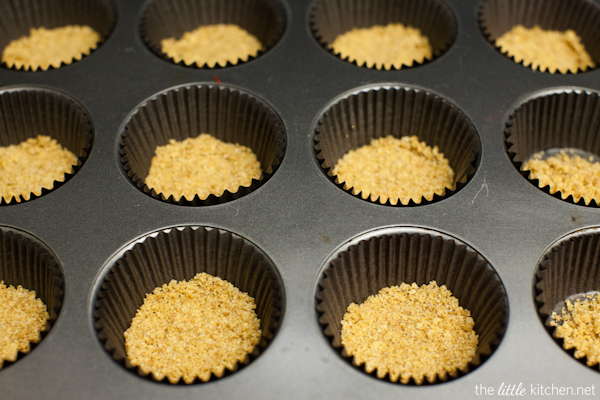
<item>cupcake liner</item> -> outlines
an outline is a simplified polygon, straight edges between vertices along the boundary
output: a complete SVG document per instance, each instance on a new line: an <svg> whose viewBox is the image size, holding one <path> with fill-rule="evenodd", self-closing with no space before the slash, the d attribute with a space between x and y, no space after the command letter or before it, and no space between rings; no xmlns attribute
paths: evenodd
<svg viewBox="0 0 600 400"><path fill-rule="evenodd" d="M225 24L232 24L237 25L256 37L263 46L256 56L249 56L247 62L259 57L273 47L281 36L285 27L285 13L280 4L275 0L253 0L249 1L233 0L153 0L149 4L144 12L141 23L141 34L144 41L150 50L163 59L179 65L186 66L183 61L178 62L161 51L161 40L173 37L178 39L186 32L192 31L202 25ZM206 64L200 65L195 64L188 65L199 68L214 68L233 66L244 61L239 59L235 62L229 62L225 65L216 64L214 67L210 67Z"/></svg>
<svg viewBox="0 0 600 400"><path fill-rule="evenodd" d="M54 181L53 187L43 188L40 195L30 194L29 200L33 200L53 191L65 184L84 164L90 152L93 140L93 132L91 119L82 106L65 95L47 89L30 87L9 89L0 92L0 126L6 127L0 133L0 146L4 147L18 144L39 135L47 135L56 140L60 145L73 153L78 157L77 162L72 168L72 172L64 175L64 179L60 181ZM22 194L18 199L13 197L8 203L4 198L0 198L0 205L12 204L27 201Z"/></svg>
<svg viewBox="0 0 600 400"><path fill-rule="evenodd" d="M415 283L420 286L435 280L439 286L445 285L459 301L461 306L470 311L475 323L474 329L479 337L479 344L476 354L469 364L466 371L458 371L456 376L438 376L431 383L438 383L447 379L459 377L481 365L497 348L504 334L508 318L508 302L504 287L498 275L485 259L472 249L452 238L439 234L420 232L403 232L362 240L339 253L327 266L320 281L316 307L324 333L331 341L332 346L344 357L349 357L341 345L341 321L351 303L362 304L370 295L376 295L381 288ZM352 363L359 368L356 362L352 356ZM412 378L410 383L416 383Z"/></svg>
<svg viewBox="0 0 600 400"><path fill-rule="evenodd" d="M42 300L46 306L50 318L41 334L42 340L49 332L56 321L61 310L64 293L64 278L58 261L51 251L37 239L30 235L7 227L0 227L0 281L4 281L4 285L16 287L20 285L25 289L35 291L36 297ZM32 343L29 352L25 353L19 352L16 362L23 356L27 354L36 347L39 343ZM15 362L0 360L0 371Z"/></svg>
<svg viewBox="0 0 600 400"><path fill-rule="evenodd" d="M563 345L564 340L556 335L556 327L551 325L553 311L560 315L561 311L567 300L573 301L587 294L595 294L600 292L600 261L599 257L600 251L600 235L598 229L589 229L584 231L576 232L556 242L542 257L536 269L535 276L535 298L538 314L542 322L560 347L564 349ZM574 349L564 350L574 357ZM587 364L587 357L578 360L583 364ZM598 365L594 365L593 369L598 371Z"/></svg>
<svg viewBox="0 0 600 400"><path fill-rule="evenodd" d="M552 30L565 31L569 29L574 30L581 40L591 58L597 63L600 61L600 7L592 2L585 0L564 1L558 0L486 0L481 5L478 17L480 28L488 41L501 52L500 48L495 45L495 40L515 26L520 24L528 28L532 28L537 25L546 30ZM509 56L507 52L503 54L516 62L514 58ZM519 64L529 67L522 60ZM579 69L579 73L584 71Z"/></svg>
<svg viewBox="0 0 600 400"><path fill-rule="evenodd" d="M423 198L411 200L406 204L397 201L398 206L407 205L412 206L432 203L448 197L460 190L473 176L479 163L480 155L480 139L474 126L467 116L455 106L433 94L410 88L384 87L376 89L365 89L334 102L319 119L314 139L316 155L324 171L338 187L352 195L352 188L344 189L344 183L334 176L332 170L339 160L349 151L367 145L374 139L392 135L397 138L415 135L429 146L437 146L447 159L454 172L455 188L446 188L444 196L435 194L431 200ZM377 197L370 195L368 201L381 203ZM361 192L353 196L362 199ZM389 200L384 204L391 205Z"/></svg>
<svg viewBox="0 0 600 400"><path fill-rule="evenodd" d="M317 41L327 50L341 59L341 53L335 54L331 46L336 37L355 28L367 28L376 25L386 25L392 23L402 23L405 27L409 25L419 29L423 35L427 36L432 47L433 60L445 52L453 42L456 36L457 28L455 19L451 11L443 2L436 0L353 0L340 2L336 0L318 0L315 5L310 16L311 30ZM430 61L426 59L422 63L415 61L412 66L421 65ZM407 65L390 67L394 70L407 67ZM354 65L358 65L355 61L351 61ZM348 57L343 60L350 62ZM364 67L364 63L358 66Z"/></svg>
<svg viewBox="0 0 600 400"><path fill-rule="evenodd" d="M255 310L260 321L262 336L259 343L242 364L250 362L263 352L276 334L280 322L284 297L282 282L274 265L260 250L247 241L227 231L210 228L189 226L167 229L151 234L142 239L115 260L100 287L95 303L95 326L98 337L114 360L131 370L135 368L127 359L124 343L124 333L129 327L136 312L143 303L146 294L174 279L178 281L190 279L202 272L224 279L254 298L257 306ZM234 368L226 370L226 375L242 366L239 362ZM150 377L138 367L136 372L143 377ZM219 377L211 374L211 379ZM161 382L170 382L165 378Z"/></svg>
<svg viewBox="0 0 600 400"><path fill-rule="evenodd" d="M0 3L0 48L4 49L11 41L29 35L31 29L43 27L47 29L51 29L71 25L88 25L100 34L101 39L93 51L97 50L110 34L116 22L114 6L109 0L8 0ZM55 68L50 65L50 69ZM20 68L24 70L30 69Z"/></svg>
<svg viewBox="0 0 600 400"><path fill-rule="evenodd" d="M600 97L599 93L583 90L569 90L562 92L550 93L536 97L519 106L511 115L507 122L505 132L505 144L507 153L513 164L525 179L546 193L573 204L585 205L585 198L575 202L572 195L567 196L560 191L551 194L550 186L540 187L539 179L532 179L529 170L523 170L523 164L535 154L541 151L546 151L548 155L556 154L560 149L572 149L575 154L586 157L590 156L597 160L600 155ZM596 200L591 200L589 206L598 207Z"/></svg>
<svg viewBox="0 0 600 400"><path fill-rule="evenodd" d="M212 205L227 202L246 195L264 184L277 169L283 157L285 145L285 137L280 119L270 108L257 99L239 90L220 85L195 85L175 88L161 93L143 103L135 112L127 123L120 143L123 166L133 183L145 193L157 199L173 204L192 206ZM234 192L227 190L220 196L211 195L205 199L200 199L197 194L193 199L180 198L176 201L172 195L168 197L149 188L144 181L148 174L156 147L168 144L170 139L180 141L200 135L207 132L218 139L228 143L236 143L251 148L261 165L262 173L260 180L253 179L249 187L241 186Z"/></svg>

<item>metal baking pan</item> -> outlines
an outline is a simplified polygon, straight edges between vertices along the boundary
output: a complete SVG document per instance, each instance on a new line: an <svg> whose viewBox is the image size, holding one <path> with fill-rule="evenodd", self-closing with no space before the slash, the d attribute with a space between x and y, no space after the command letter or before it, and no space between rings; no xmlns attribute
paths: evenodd
<svg viewBox="0 0 600 400"><path fill-rule="evenodd" d="M327 35L317 28L324 22L314 15L322 1L267 0L261 2L274 9L266 35L271 39L265 52L246 62L215 68L178 65L156 54L148 38L149 25L144 17L154 2L115 0L102 2L108 15L102 22L104 38L98 49L71 65L36 72L0 68L1 92L33 90L68 98L87 115L91 139L74 174L62 185L28 201L0 205L0 225L4 232L14 232L39 245L56 263L60 271L57 312L50 331L32 351L0 369L1 399L139 399L306 398L457 399L491 397L508 394L528 398L578 398L569 391L580 389L579 399L598 396L599 369L588 367L559 346L540 313L540 267L556 247L575 238L598 234L600 211L596 204L578 204L539 188L518 171L519 160L510 149L518 129L507 126L530 101L548 96L566 96L555 104L570 107L585 96L598 97L600 74L598 68L575 74L554 74L533 70L511 60L489 43L497 27L481 9L490 1L450 0L423 2L445 22L433 24L439 46L435 58L420 65L392 70L367 69L343 60L322 46ZM222 233L253 247L269 266L279 300L270 338L248 364L219 379L186 385L152 381L114 358L97 328L97 303L103 282L119 259L136 245L164 233L193 230ZM322 285L333 260L356 245L386 236L419 235L453 243L476 256L494 276L501 291L495 339L490 339L481 363L453 380L422 385L393 383L367 374L334 348L320 309ZM448 195L427 201L396 206L365 200L342 189L328 173L327 159L319 156L323 118L331 107L351 97L383 91L428 95L456 108L474 133L473 156L466 165L464 180ZM140 110L167 93L192 88L240 93L270 111L275 132L281 130L284 140L276 139L273 167L247 192L205 202L177 203L153 194L137 182L123 160L123 139ZM561 2L556 24L585 14L590 28L584 40L599 61L598 0ZM593 122L593 112L576 105L562 120L566 127L583 118ZM60 19L56 0L45 11ZM548 2L546 19L557 4ZM593 133L599 134L598 125L588 124ZM89 14L92 24L100 14ZM579 291L600 290L583 286ZM5 1L5 11L14 3ZM502 1L493 2L502 11ZM482 20L491 26L482 30ZM39 7L33 0L28 7Z"/></svg>

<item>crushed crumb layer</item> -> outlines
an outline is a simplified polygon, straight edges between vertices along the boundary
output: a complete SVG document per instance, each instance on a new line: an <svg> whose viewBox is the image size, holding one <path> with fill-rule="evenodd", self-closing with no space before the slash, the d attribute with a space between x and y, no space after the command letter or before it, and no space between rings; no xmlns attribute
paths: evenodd
<svg viewBox="0 0 600 400"><path fill-rule="evenodd" d="M418 205L423 197L430 202L435 194L443 196L447 188L454 189L454 173L448 161L436 146L432 148L424 142L420 142L416 136L405 136L399 139L392 136L386 137L372 140L370 144L348 152L337 162L332 172L344 186L346 190L351 188L354 195L361 193L362 199L367 199L371 195L374 200L378 198L381 203L389 202L394 205L399 201L406 206L411 199Z"/></svg>
<svg viewBox="0 0 600 400"><path fill-rule="evenodd" d="M249 187L254 179L260 179L262 172L260 163L250 148L237 144L226 143L208 134L201 134L195 138L189 138L179 142L172 139L166 146L157 146L148 175L145 180L146 185L158 193L163 193L166 198L172 195L177 202L182 196L191 201L196 194L202 201L210 195L221 196L226 189L233 193L237 192L240 186Z"/></svg>
<svg viewBox="0 0 600 400"><path fill-rule="evenodd" d="M356 365L366 364L365 369L369 374L375 370L378 378L383 378L388 374L392 382L399 380L406 385L412 377L417 384L422 384L426 378L432 384L438 376L441 380L446 380L448 375L458 377L458 370L467 372L469 363L477 352L478 338L474 330L474 322L469 311L459 306L458 301L444 285L440 288L434 280L427 285L417 286L415 283L381 289L377 295L371 296L360 305L353 303L349 305L342 321L341 339L346 352L353 357Z"/></svg>
<svg viewBox="0 0 600 400"><path fill-rule="evenodd" d="M161 49L168 57L173 58L176 63L183 61L187 66L195 63L199 66L206 64L211 68L217 65L224 66L229 62L234 65L240 61L247 61L250 56L256 57L259 51L263 49L263 45L256 37L237 25L231 24L203 25L190 32L185 32L180 39L170 38L161 40Z"/></svg>
<svg viewBox="0 0 600 400"><path fill-rule="evenodd" d="M354 61L360 66L366 63L367 68L385 69L389 70L393 67L399 69L404 65L411 67L415 62L422 63L426 59L432 59L432 48L427 37L421 34L419 29L409 26L405 26L399 23L393 23L385 26L377 25L367 28L355 28L336 37L330 47L336 54L340 53L342 59L348 57L350 62Z"/></svg>
<svg viewBox="0 0 600 400"><path fill-rule="evenodd" d="M568 350L575 349L574 356L578 358L588 357L586 362L588 366L594 366L600 362L600 294L594 295L585 295L582 299L578 299L573 302L567 300L559 315L555 312L552 312L550 324L556 328L556 335L564 340L563 347Z"/></svg>
<svg viewBox="0 0 600 400"><path fill-rule="evenodd" d="M240 291L227 281L201 272L189 281L172 281L157 288L151 294L147 294L143 304L137 312L131 323L131 327L124 333L126 353L132 365L137 366L146 374L151 373L157 381L167 377L171 383L177 383L181 378L186 383L191 383L197 378L203 381L209 381L211 373L220 378L226 369L235 370L238 362L246 362L251 352L259 342L261 335L260 322L255 312L256 305L253 298Z"/></svg>
<svg viewBox="0 0 600 400"><path fill-rule="evenodd" d="M600 163L593 161L592 157L586 159L572 153L572 150L567 151L561 150L557 155L546 158L543 151L535 154L522 165L522 170L530 170L530 179L539 179L539 187L549 186L551 195L560 190L563 200L572 195L575 202L579 202L582 197L587 206L593 200L600 204Z"/></svg>
<svg viewBox="0 0 600 400"><path fill-rule="evenodd" d="M20 144L0 147L0 194L7 203L14 197L18 203L21 195L25 200L29 200L32 194L37 196L41 195L42 189L53 189L55 181L62 182L65 178L64 174L73 174L73 167L77 162L77 156L57 143L57 141L49 136L40 135L34 138L30 138Z"/></svg>
<svg viewBox="0 0 600 400"><path fill-rule="evenodd" d="M2 55L2 61L9 67L14 67L18 69L22 67L26 70L35 70L39 69L46 70L51 66L58 68L63 64L67 65L76 60L80 60L85 55L89 55L91 50L95 49L101 38L99 34L89 26L69 25L53 29L37 28L31 29L29 36L24 36L19 39L11 41L5 48Z"/></svg>
<svg viewBox="0 0 600 400"><path fill-rule="evenodd" d="M533 69L547 70L552 73L558 71L562 73L572 72L577 73L579 68L583 71L595 67L595 63L585 49L580 37L572 30L561 31L545 30L537 25L530 29L518 24L496 40L496 44L501 50L514 58L516 62L522 62Z"/></svg>
<svg viewBox="0 0 600 400"><path fill-rule="evenodd" d="M41 332L45 330L49 316L46 305L39 299L37 299L35 291L22 288L19 284L16 289L12 286L6 286L3 281L0 281L0 369L5 361L15 362L19 353L29 353L31 343L38 343L41 339Z"/></svg>

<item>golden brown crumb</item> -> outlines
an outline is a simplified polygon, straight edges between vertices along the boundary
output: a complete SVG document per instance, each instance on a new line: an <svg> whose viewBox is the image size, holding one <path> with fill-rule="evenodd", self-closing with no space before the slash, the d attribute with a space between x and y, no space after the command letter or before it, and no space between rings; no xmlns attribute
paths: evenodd
<svg viewBox="0 0 600 400"><path fill-rule="evenodd" d="M246 61L250 56L255 57L263 47L260 41L254 36L237 25L230 24L203 25L190 32L185 32L180 39L168 38L161 41L162 52L177 62L183 61L187 66L195 63L200 66L206 64L211 68L217 65L225 66L228 61L232 64L237 64L239 60Z"/></svg>
<svg viewBox="0 0 600 400"><path fill-rule="evenodd" d="M12 145L5 147L0 147L0 194L6 202L10 202L13 197L20 203L20 194L27 201L32 194L41 195L42 188L52 189L55 181L61 182L65 179L64 174L73 173L73 167L77 161L77 156L59 145L56 140L48 136L40 135L35 138L31 138L17 145Z"/></svg>
<svg viewBox="0 0 600 400"><path fill-rule="evenodd" d="M100 35L89 26L69 25L53 29L38 28L30 29L30 35L10 42L3 52L2 61L9 67L21 68L35 70L39 68L46 70L51 66L58 68L62 63L68 65L75 60L79 60L85 55L89 55L91 50L95 49L100 39Z"/></svg>
<svg viewBox="0 0 600 400"><path fill-rule="evenodd" d="M152 373L156 380L162 380L166 376L171 383L176 383L181 379L190 384L197 378L206 381L210 379L211 373L218 377L222 376L226 368L234 371L238 362L246 362L249 354L259 342L261 335L260 322L255 312L256 305L253 298L240 291L228 282L201 272L191 280L178 282L174 280L148 294L133 320L130 328L124 334L127 355L133 366L137 366L146 374Z"/></svg>
<svg viewBox="0 0 600 400"><path fill-rule="evenodd" d="M36 299L35 291L31 290L26 290L19 285L16 289L12 286L6 286L3 281L0 281L0 369L5 361L9 361L13 362L17 359L18 353L28 353L30 350L30 344L39 342L42 339L40 333L45 329L49 317L46 306L40 299Z"/></svg>
<svg viewBox="0 0 600 400"><path fill-rule="evenodd" d="M145 184L149 187L154 189L157 193L163 193L167 198L172 194L177 201L183 196L190 201L196 194L201 199L205 199L211 194L221 196L226 189L235 194L240 186L250 186L252 179L259 179L261 175L260 163L250 148L237 144L225 143L208 134L201 134L197 137L178 142L173 139L166 146L157 146Z"/></svg>
<svg viewBox="0 0 600 400"><path fill-rule="evenodd" d="M587 160L575 154L568 154L563 149L555 156L548 157L544 159L545 152L540 152L535 154L527 161L523 164L522 169L531 171L530 179L539 179L539 187L550 186L550 193L555 193L560 190L563 199L567 199L571 194L577 203L582 197L586 205L593 200L600 204L600 163L592 161L591 157Z"/></svg>
<svg viewBox="0 0 600 400"><path fill-rule="evenodd" d="M496 40L496 44L504 52L508 52L508 55L514 57L516 62L523 62L524 66L529 66L533 69L548 70L552 73L558 71L562 73L572 72L577 73L579 68L583 71L596 66L586 50L579 37L572 29L563 32L551 30L544 30L539 26L528 29L521 25L517 25Z"/></svg>
<svg viewBox="0 0 600 400"><path fill-rule="evenodd" d="M332 171L344 185L346 189L352 188L354 194L362 193L362 198L367 199L371 194L373 199L379 198L380 203L385 203L389 198L390 204L397 204L398 200L405 205L412 199L416 204L420 203L422 196L431 201L434 194L443 195L447 188L454 189L454 173L448 161L435 145L432 149L424 142L420 142L416 136L405 136L399 139L392 136L372 140L370 144L348 152L337 163Z"/></svg>
<svg viewBox="0 0 600 400"><path fill-rule="evenodd" d="M349 61L355 61L359 65L366 64L367 68L386 69L396 68L400 69L403 65L412 66L415 61L421 63L426 59L432 59L432 48L427 37L421 34L419 29L397 23L393 23L385 26L376 25L368 28L355 28L336 37L330 47L336 54L340 52L342 58L349 57Z"/></svg>
<svg viewBox="0 0 600 400"><path fill-rule="evenodd" d="M563 346L566 350L575 349L574 357L579 358L587 357L587 366L594 366L600 362L600 295L595 295L587 295L582 299L577 299L574 303L570 301L566 301L566 307L563 307L560 315L554 312L551 314L551 325L556 327L556 331L557 337L564 339Z"/></svg>
<svg viewBox="0 0 600 400"><path fill-rule="evenodd" d="M466 372L470 362L476 353L478 342L478 336L473 329L474 323L469 311L460 307L458 301L444 285L440 287L433 280L427 285L417 286L415 283L381 289L377 295L368 297L361 305L350 304L342 321L341 339L346 352L353 357L356 365L366 364L364 369L369 373L377 370L377 378L383 378L389 373L390 380L396 382L399 378L402 383L408 383L412 377L417 384L423 383L425 378L433 383L438 375L441 380L446 380L448 374L453 377L458 377L458 370Z"/></svg>

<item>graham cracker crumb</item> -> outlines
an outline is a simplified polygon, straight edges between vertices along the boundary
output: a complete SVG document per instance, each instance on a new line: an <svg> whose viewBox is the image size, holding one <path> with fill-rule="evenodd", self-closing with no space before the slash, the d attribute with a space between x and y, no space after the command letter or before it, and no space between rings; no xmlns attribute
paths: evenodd
<svg viewBox="0 0 600 400"><path fill-rule="evenodd" d="M148 294L132 321L131 326L124 334L126 353L132 365L137 366L146 374L152 373L156 380L161 380L165 377L172 383L177 383L181 378L186 383L191 383L197 378L203 381L209 381L211 373L220 378L226 369L234 371L239 363L246 362L251 352L259 342L261 335L260 322L255 312L256 305L253 298L240 291L228 282L204 273L199 273L192 280L178 282L174 280L155 289L152 294Z"/></svg>
<svg viewBox="0 0 600 400"><path fill-rule="evenodd" d="M211 68L217 65L224 66L229 62L234 65L240 61L246 61L250 56L255 57L264 47L257 38L237 25L231 24L203 25L190 32L185 32L180 39L170 38L161 40L161 49L168 57L173 58L176 63L183 61L187 66L195 63L199 66L206 64Z"/></svg>
<svg viewBox="0 0 600 400"><path fill-rule="evenodd" d="M539 187L549 186L551 195L560 190L563 200L572 195L575 202L577 202L582 198L587 206L593 199L600 204L600 163L596 162L590 157L586 159L574 154L569 150L569 155L565 150L561 150L557 155L545 158L545 152L539 152L535 154L523 164L522 169L530 171L530 179L539 179Z"/></svg>
<svg viewBox="0 0 600 400"><path fill-rule="evenodd" d="M583 299L578 299L574 302L566 300L566 306L562 308L560 315L554 312L552 312L550 324L556 327L556 335L564 340L563 347L568 350L575 349L574 355L577 359L587 357L586 364L590 367L600 363L600 294L593 295L585 295Z"/></svg>
<svg viewBox="0 0 600 400"><path fill-rule="evenodd" d="M25 200L29 200L32 194L40 196L43 188L50 189L54 187L54 182L64 181L64 174L73 173L73 167L77 162L77 156L68 150L59 145L56 140L48 136L40 135L34 138L30 138L19 144L0 148L0 194L7 203L14 197L18 203L22 200L18 197L22 195Z"/></svg>
<svg viewBox="0 0 600 400"><path fill-rule="evenodd" d="M353 194L361 193L362 198L366 199L371 195L373 199L378 199L382 204L389 200L394 206L399 201L405 205L412 199L416 204L420 203L422 197L430 201L435 194L444 195L446 188L455 189L454 173L448 161L436 146L432 148L424 142L420 142L417 136L405 136L399 139L392 136L371 140L370 144L348 152L337 162L332 172L340 182L344 182L345 189L352 189Z"/></svg>
<svg viewBox="0 0 600 400"><path fill-rule="evenodd" d="M85 55L89 55L91 50L95 49L101 38L99 34L89 26L68 25L66 26L52 29L38 28L31 29L29 36L24 36L19 39L11 41L3 51L2 60L8 67L23 68L27 70L35 70L39 69L46 70L51 66L58 68L63 64L69 65L75 60L80 60Z"/></svg>
<svg viewBox="0 0 600 400"><path fill-rule="evenodd" d="M419 29L398 23L392 23L385 26L377 25L367 28L355 28L336 37L330 47L336 54L340 53L342 58L348 57L350 62L355 61L359 66L365 64L368 68L385 69L389 70L393 67L399 69L404 65L411 67L415 62L423 63L425 59L432 59L432 48L427 37L421 34Z"/></svg>
<svg viewBox="0 0 600 400"><path fill-rule="evenodd" d="M579 68L583 71L595 67L595 63L590 57L576 32L570 29L563 32L554 30L545 30L537 25L530 29L518 24L496 40L496 44L501 50L514 58L516 62L523 62L524 66L529 66L533 69L547 70L552 73L558 71L564 74L568 72L577 73Z"/></svg>
<svg viewBox="0 0 600 400"><path fill-rule="evenodd" d="M172 138L167 146L157 146L148 175L145 180L146 185L158 193L163 193L167 198L172 194L177 201L183 196L190 201L196 194L201 199L205 199L211 194L221 196L226 189L233 193L237 192L240 186L250 186L252 179L260 179L262 171L260 163L250 148L237 144L226 143L208 134L201 134L197 137L185 139L179 143Z"/></svg>
<svg viewBox="0 0 600 400"><path fill-rule="evenodd" d="M19 353L29 353L31 343L38 343L41 339L40 333L45 330L49 316L46 305L40 299L36 299L35 291L25 289L19 285L16 289L12 286L5 286L4 281L0 281L0 369L5 361L15 362Z"/></svg>
<svg viewBox="0 0 600 400"><path fill-rule="evenodd" d="M365 364L365 370L370 373L377 369L377 377L381 379L388 374L392 382L399 380L406 385L412 377L417 384L422 384L426 378L432 384L438 376L441 380L446 380L448 375L457 378L459 370L467 372L469 363L475 356L478 344L478 336L473 329L474 323L469 311L459 306L458 301L444 285L440 287L432 280L428 285L406 284L381 289L377 295L371 296L360 305L353 303L349 305L342 321L341 337L342 343L348 355L353 356L355 365Z"/></svg>

